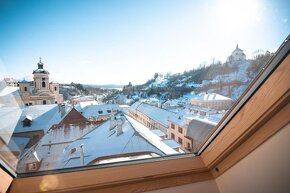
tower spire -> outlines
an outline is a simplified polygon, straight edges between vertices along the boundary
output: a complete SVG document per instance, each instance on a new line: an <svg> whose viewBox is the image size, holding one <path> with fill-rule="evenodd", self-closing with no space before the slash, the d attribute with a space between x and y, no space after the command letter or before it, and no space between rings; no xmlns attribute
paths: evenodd
<svg viewBox="0 0 290 193"><path fill-rule="evenodd" d="M38 69L43 69L43 64L41 60L41 57L39 57Z"/></svg>

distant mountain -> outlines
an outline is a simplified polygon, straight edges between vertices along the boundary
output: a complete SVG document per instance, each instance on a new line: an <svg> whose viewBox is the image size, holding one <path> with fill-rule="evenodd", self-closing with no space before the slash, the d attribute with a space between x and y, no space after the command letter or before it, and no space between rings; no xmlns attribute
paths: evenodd
<svg viewBox="0 0 290 193"><path fill-rule="evenodd" d="M97 84L84 84L83 87L86 88L95 88L110 89L122 89L124 85L110 84L99 85Z"/></svg>

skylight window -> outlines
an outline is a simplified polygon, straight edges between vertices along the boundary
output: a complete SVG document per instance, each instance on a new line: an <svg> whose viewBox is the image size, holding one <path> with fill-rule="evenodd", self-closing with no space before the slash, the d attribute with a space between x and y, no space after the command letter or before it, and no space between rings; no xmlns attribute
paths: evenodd
<svg viewBox="0 0 290 193"><path fill-rule="evenodd" d="M50 170L102 165L112 163L189 154L197 156L201 153L258 88L278 64L268 67L277 49L287 36L290 30L288 23L289 12L283 11L282 1L276 4L266 4L267 9L260 8L258 2L238 1L238 7L230 2L183 2L169 1L165 4L161 1L138 2L133 7L132 2L124 1L124 5L98 2L85 2L79 7L75 2L68 4L56 1L48 2L25 2L26 6L17 1L4 8L0 7L0 15L8 18L2 24L4 30L0 30L0 50L5 50L1 64L0 85L0 157L17 173L22 174ZM268 16L274 14L274 10L279 10L280 23ZM64 7L69 17L63 17L58 9ZM26 18L27 13L35 13L39 16ZM22 39L16 47L12 40ZM8 148L14 156L5 156ZM43 12L39 10L43 6L49 8ZM23 33L7 33L11 31L23 31ZM15 10L20 14L14 19ZM46 24L51 25L50 34ZM19 25L28 27L20 30ZM251 17L245 15L248 9ZM34 49L25 49L27 45ZM38 59L40 54L46 57ZM46 17L46 12L53 16ZM51 3L56 6L45 6ZM23 36L29 33L33 36ZM271 30L272 37L268 37ZM24 63L28 65L18 66Z"/></svg>

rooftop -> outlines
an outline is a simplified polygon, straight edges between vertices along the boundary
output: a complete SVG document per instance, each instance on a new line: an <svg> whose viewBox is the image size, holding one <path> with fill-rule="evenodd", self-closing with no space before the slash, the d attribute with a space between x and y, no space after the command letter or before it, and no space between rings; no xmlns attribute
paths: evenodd
<svg viewBox="0 0 290 193"><path fill-rule="evenodd" d="M169 125L168 120L174 118L178 118L178 117L175 113L159 108L145 103L135 102L130 108L129 110L132 112L136 113L137 111L141 112L149 117L155 121L161 123L163 126L168 127Z"/></svg>
<svg viewBox="0 0 290 193"><path fill-rule="evenodd" d="M230 98L226 97L219 94L213 93L201 93L197 95L194 96L194 98L193 96L191 100L209 101L224 100L233 100Z"/></svg>
<svg viewBox="0 0 290 193"><path fill-rule="evenodd" d="M57 104L53 104L51 105L41 105L29 106L21 108L21 115L20 115L18 120L14 119L17 123L16 127L15 128L14 133L28 132L31 131L43 130L44 132L48 131L48 130L52 125L57 124L61 121L64 116L61 116L61 113ZM23 127L23 123L22 122L27 116L31 118L32 119L31 126L27 127ZM66 112L67 112L72 108L66 108ZM17 111L17 109L14 110ZM2 110L1 108L0 111Z"/></svg>

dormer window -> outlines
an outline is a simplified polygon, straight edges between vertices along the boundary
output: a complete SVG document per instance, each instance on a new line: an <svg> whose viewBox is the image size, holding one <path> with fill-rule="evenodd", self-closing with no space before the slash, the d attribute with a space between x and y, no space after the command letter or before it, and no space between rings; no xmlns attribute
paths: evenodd
<svg viewBox="0 0 290 193"><path fill-rule="evenodd" d="M23 127L30 127L32 122L32 117L28 115L26 115L25 119L21 122L23 122Z"/></svg>
<svg viewBox="0 0 290 193"><path fill-rule="evenodd" d="M104 112L100 110L99 109L98 113L101 114Z"/></svg>
<svg viewBox="0 0 290 193"><path fill-rule="evenodd" d="M27 92L27 87L24 87L24 91Z"/></svg>
<svg viewBox="0 0 290 193"><path fill-rule="evenodd" d="M33 163L28 163L27 166L27 170L30 171L36 171L38 167L37 168L37 163L35 162Z"/></svg>

